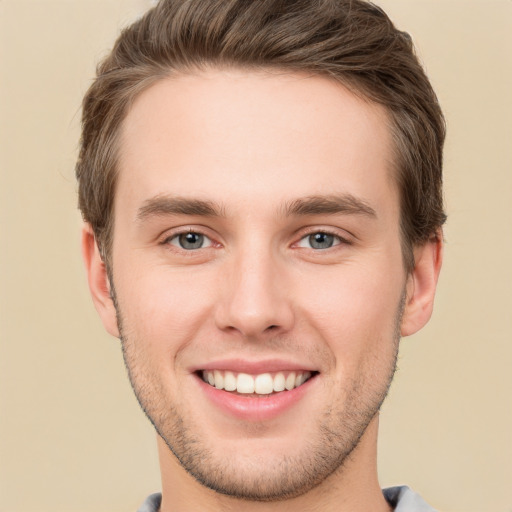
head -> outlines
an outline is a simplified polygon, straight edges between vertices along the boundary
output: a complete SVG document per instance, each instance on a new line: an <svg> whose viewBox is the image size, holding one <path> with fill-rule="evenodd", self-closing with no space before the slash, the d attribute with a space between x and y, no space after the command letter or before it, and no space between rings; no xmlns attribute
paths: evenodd
<svg viewBox="0 0 512 512"><path fill-rule="evenodd" d="M163 78L209 67L237 68L246 70L271 69L322 76L339 82L360 97L383 106L386 110L393 139L394 163L393 175L400 197L400 216L404 262L409 271L413 265L413 247L436 235L445 220L442 196L442 152L445 134L444 120L436 96L415 54L410 36L396 29L383 11L369 2L336 0L283 2L276 1L250 2L208 0L195 2L178 0L161 2L138 21L122 33L109 56L98 66L97 77L84 98L82 140L76 171L79 184L79 206L86 221L92 226L106 263L109 265L113 233L114 199L118 169L120 128L131 104L140 93Z"/></svg>
<svg viewBox="0 0 512 512"><path fill-rule="evenodd" d="M382 11L368 2L344 1L163 1L123 32L84 99L82 146L77 171L81 209L89 227L84 238L84 252L95 303L109 332L122 339L124 357L136 396L164 442L190 476L218 492L252 500L274 500L303 495L361 457L349 457L357 450L367 454L375 433L376 416L394 374L399 336L419 330L429 319L440 262L440 229L444 219L441 194L441 161L444 126L438 103L405 34L397 31Z"/></svg>

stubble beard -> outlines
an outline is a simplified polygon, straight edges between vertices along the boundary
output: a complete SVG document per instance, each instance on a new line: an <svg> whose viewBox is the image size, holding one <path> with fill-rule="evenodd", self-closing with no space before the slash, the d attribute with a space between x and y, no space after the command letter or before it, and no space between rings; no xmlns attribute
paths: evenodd
<svg viewBox="0 0 512 512"><path fill-rule="evenodd" d="M223 460L208 447L205 441L185 419L179 407L170 401L163 386L151 377L151 368L145 368L139 359L134 341L125 335L123 318L112 286L112 296L115 305L124 361L131 385L141 408L160 436L185 470L201 484L213 491L239 499L253 501L279 501L303 495L317 486L334 473L342 472L370 423L378 412L389 390L396 368L400 335L400 328L405 302L405 292L401 297L395 320L392 355L389 359L386 374L379 387L368 393L368 379L372 378L371 374L362 375L354 382L349 383L343 399L338 396L339 403L335 403L318 418L315 438L308 440L298 453L285 455L278 460L270 460L263 468L249 459L239 460L229 456Z"/></svg>

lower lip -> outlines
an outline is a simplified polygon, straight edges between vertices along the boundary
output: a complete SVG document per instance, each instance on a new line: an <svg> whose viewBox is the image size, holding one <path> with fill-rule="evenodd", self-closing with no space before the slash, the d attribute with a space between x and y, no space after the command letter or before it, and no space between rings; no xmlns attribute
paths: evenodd
<svg viewBox="0 0 512 512"><path fill-rule="evenodd" d="M318 377L317 374L300 386L291 390L258 397L240 395L218 389L205 382L197 375L197 380L202 390L210 401L224 412L243 420L256 422L269 420L275 418L298 403L304 396L314 385Z"/></svg>

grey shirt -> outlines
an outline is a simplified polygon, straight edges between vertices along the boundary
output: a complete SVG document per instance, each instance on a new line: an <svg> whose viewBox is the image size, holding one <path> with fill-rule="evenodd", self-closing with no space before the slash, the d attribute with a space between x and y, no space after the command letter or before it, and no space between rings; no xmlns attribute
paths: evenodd
<svg viewBox="0 0 512 512"><path fill-rule="evenodd" d="M416 493L406 486L397 486L383 489L383 493L386 499L394 508L394 512L438 512L429 505Z"/></svg>
<svg viewBox="0 0 512 512"><path fill-rule="evenodd" d="M436 512L436 510L431 507L417 494L408 487L406 486L398 486L384 489L383 493L386 499L394 508L394 512ZM158 512L161 502L161 493L156 493L149 496L144 502L137 512Z"/></svg>

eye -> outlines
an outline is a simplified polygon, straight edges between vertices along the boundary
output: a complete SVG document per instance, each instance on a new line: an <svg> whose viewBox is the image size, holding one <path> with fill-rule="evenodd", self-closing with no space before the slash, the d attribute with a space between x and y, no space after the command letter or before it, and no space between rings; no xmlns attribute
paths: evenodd
<svg viewBox="0 0 512 512"><path fill-rule="evenodd" d="M317 232L308 235L302 238L299 242L298 246L300 247L311 248L317 250L328 249L332 247L341 243L341 238L335 235L323 232Z"/></svg>
<svg viewBox="0 0 512 512"><path fill-rule="evenodd" d="M211 240L206 236L202 234L196 232L188 231L190 232L182 233L178 234L169 238L166 242L182 249L190 251L207 247L210 247L212 244Z"/></svg>

